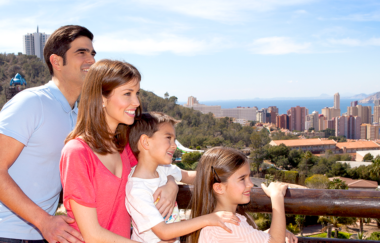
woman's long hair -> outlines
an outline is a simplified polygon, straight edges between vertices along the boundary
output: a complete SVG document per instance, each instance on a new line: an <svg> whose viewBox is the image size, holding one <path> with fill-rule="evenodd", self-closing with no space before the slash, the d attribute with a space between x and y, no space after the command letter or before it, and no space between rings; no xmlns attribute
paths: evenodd
<svg viewBox="0 0 380 243"><path fill-rule="evenodd" d="M217 204L217 200L213 188L213 183L222 183L227 182L227 179L247 162L247 157L243 154L235 149L222 147L214 147L214 148L207 150L202 156L197 166L197 172L191 199L190 203L191 207L191 218L195 218L207 214L213 213ZM249 224L255 228L257 228L253 220L244 210L244 205L238 205L237 210L238 213L245 216ZM201 229L189 235L187 238L187 243L194 243L198 242Z"/></svg>
<svg viewBox="0 0 380 243"><path fill-rule="evenodd" d="M81 136L86 143L90 146L93 151L102 154L112 153L115 149L120 152L123 151L128 142L128 130L129 126L125 124L119 124L114 134L109 132L105 112L103 108L103 101L102 97L108 98L112 94L114 89L130 82L141 82L141 76L138 70L132 65L126 62L103 59L92 65L85 79L82 90L78 110L78 116L76 125L73 131L66 138L65 143L72 139ZM141 105L136 109L136 118L141 117Z"/></svg>

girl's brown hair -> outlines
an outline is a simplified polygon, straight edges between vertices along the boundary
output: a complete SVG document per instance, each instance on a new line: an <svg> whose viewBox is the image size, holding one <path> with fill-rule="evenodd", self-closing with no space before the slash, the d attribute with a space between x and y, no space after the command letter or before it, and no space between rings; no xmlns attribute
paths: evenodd
<svg viewBox="0 0 380 243"><path fill-rule="evenodd" d="M109 98L115 88L130 82L141 82L141 76L138 70L132 65L125 62L103 59L92 65L85 79L83 86L78 109L78 114L77 123L73 131L66 138L65 143L72 139L81 136L86 143L90 146L93 151L102 154L112 153L115 149L120 152L123 151L128 142L128 132L129 126L125 124L119 124L116 130L115 134L109 132L106 120L106 116L103 107L103 101L102 97ZM141 117L141 105L136 109L136 118Z"/></svg>
<svg viewBox="0 0 380 243"><path fill-rule="evenodd" d="M214 148L207 150L202 156L197 166L197 172L191 199L190 203L191 207L191 218L195 218L207 214L213 213L217 204L216 197L214 193L213 186L214 183L222 183L227 182L228 178L247 162L248 164L247 158L245 155L235 149L222 147L214 147ZM253 220L244 210L244 205L238 205L237 212L247 218L247 221L252 227L257 228ZM198 230L189 235L187 238L187 243L195 243L199 240L200 230Z"/></svg>

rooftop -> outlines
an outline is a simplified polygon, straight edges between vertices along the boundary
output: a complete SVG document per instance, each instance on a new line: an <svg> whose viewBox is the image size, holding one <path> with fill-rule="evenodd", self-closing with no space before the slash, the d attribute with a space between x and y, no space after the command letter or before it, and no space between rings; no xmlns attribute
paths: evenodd
<svg viewBox="0 0 380 243"><path fill-rule="evenodd" d="M343 181L347 184L349 188L372 188L376 189L378 186L378 185L377 181L363 180L362 179L358 180L354 180L349 178L341 177L332 177L328 179L331 181L334 179L339 179Z"/></svg>
<svg viewBox="0 0 380 243"><path fill-rule="evenodd" d="M318 138L316 139L302 139L284 140L272 140L271 144L272 143L274 145L279 145L283 143L285 145L290 147L299 146L309 146L332 145L336 145L336 142L333 140L322 140Z"/></svg>
<svg viewBox="0 0 380 243"><path fill-rule="evenodd" d="M350 165L352 167L350 168L355 168L363 165L366 166L372 165L374 163L370 162L364 162L348 161L336 161L343 164L346 163Z"/></svg>
<svg viewBox="0 0 380 243"><path fill-rule="evenodd" d="M344 146L346 149L350 149L371 148L379 148L380 146L376 143L372 141L359 141L355 142L339 142L335 145L340 149L343 149Z"/></svg>

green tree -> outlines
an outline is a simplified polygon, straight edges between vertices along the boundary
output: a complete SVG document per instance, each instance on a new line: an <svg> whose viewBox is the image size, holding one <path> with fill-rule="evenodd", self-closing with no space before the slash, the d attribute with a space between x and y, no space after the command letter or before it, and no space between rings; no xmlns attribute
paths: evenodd
<svg viewBox="0 0 380 243"><path fill-rule="evenodd" d="M165 99L168 99L169 97L169 93L167 91L164 95Z"/></svg>
<svg viewBox="0 0 380 243"><path fill-rule="evenodd" d="M301 235L303 238L303 230L306 216L304 215L296 215L295 217L295 221L297 224L300 230Z"/></svg>
<svg viewBox="0 0 380 243"><path fill-rule="evenodd" d="M265 129L263 129L259 132L255 131L251 134L250 138L251 142L252 149L253 147L253 152L251 156L255 167L257 171L257 173L259 173L259 169L261 164L263 163L264 159L267 155L266 156L266 151L264 148L265 145L269 144L270 140L269 135L269 131Z"/></svg>
<svg viewBox="0 0 380 243"><path fill-rule="evenodd" d="M375 158L370 154L372 153L368 153L364 155L366 156L363 157L363 161L371 161Z"/></svg>
<svg viewBox="0 0 380 243"><path fill-rule="evenodd" d="M315 130L314 127L310 127L308 130L308 132L314 131Z"/></svg>
<svg viewBox="0 0 380 243"><path fill-rule="evenodd" d="M347 190L348 188L347 184L343 181L337 178L333 179L333 181L330 181L329 184L328 189L336 189Z"/></svg>

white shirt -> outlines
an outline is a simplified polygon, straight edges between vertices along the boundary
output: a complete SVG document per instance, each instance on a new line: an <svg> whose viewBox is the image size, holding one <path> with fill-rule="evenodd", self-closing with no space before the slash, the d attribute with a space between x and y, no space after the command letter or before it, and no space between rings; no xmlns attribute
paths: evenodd
<svg viewBox="0 0 380 243"><path fill-rule="evenodd" d="M181 181L182 177L181 171L176 165L162 165L157 167L156 171L158 172L160 178L148 179L143 179L132 176L136 168L132 167L126 187L126 201L125 199L126 208L132 219L133 231L131 239L140 242L156 243L162 241L153 232L151 228L164 221L164 219L155 206L153 195L157 188L167 184L167 176L172 175L176 181ZM179 217L178 206L176 215L172 215L168 223L179 221ZM180 243L179 239L174 243Z"/></svg>

